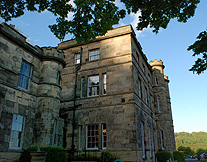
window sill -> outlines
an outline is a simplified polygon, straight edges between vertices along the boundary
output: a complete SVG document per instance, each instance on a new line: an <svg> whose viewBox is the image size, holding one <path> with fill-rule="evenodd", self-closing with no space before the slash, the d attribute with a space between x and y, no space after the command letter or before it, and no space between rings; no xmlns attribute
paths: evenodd
<svg viewBox="0 0 207 162"><path fill-rule="evenodd" d="M96 151L100 149L98 148L86 148L86 150L94 151L92 150Z"/></svg>

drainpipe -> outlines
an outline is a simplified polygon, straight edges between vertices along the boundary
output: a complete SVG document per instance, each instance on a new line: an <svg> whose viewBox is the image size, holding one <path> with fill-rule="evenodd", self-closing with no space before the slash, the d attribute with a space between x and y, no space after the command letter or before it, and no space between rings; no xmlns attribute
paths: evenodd
<svg viewBox="0 0 207 162"><path fill-rule="evenodd" d="M77 65L75 73L75 82L74 93L73 108L73 114L72 129L73 127L72 132L72 140L71 151L74 151L75 149L74 138L75 124L76 124L75 121L75 114L76 108L80 105L76 105L76 100L77 96L76 92L77 88L77 76L78 72L81 68L82 58L82 47L80 47L80 63L81 64Z"/></svg>

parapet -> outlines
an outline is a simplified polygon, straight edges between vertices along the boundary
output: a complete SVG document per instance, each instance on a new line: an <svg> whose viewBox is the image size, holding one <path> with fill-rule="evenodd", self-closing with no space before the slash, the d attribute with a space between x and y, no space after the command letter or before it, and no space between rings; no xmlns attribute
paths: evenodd
<svg viewBox="0 0 207 162"><path fill-rule="evenodd" d="M158 69L163 75L163 69L166 67L163 65L163 61L161 60L159 60L155 59L154 61L150 61L149 63L153 70L154 69Z"/></svg>
<svg viewBox="0 0 207 162"><path fill-rule="evenodd" d="M63 68L64 67L66 63L65 64L64 58L64 54L62 50L59 50L55 47L43 47L41 48L43 52L43 59L48 60L48 59L53 60L55 60L60 62L63 64Z"/></svg>

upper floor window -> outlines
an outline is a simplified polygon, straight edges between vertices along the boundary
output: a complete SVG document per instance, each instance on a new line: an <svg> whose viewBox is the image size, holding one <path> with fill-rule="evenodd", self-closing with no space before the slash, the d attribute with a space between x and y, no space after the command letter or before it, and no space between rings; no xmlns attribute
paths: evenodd
<svg viewBox="0 0 207 162"><path fill-rule="evenodd" d="M99 133L98 125L89 125L85 128L87 129L86 132L86 148L89 149L98 149L99 139L99 135L98 131Z"/></svg>
<svg viewBox="0 0 207 162"><path fill-rule="evenodd" d="M60 85L61 83L61 75L59 71L57 74L57 85Z"/></svg>
<svg viewBox="0 0 207 162"><path fill-rule="evenodd" d="M157 102L158 112L160 112L160 98L161 97L157 96Z"/></svg>
<svg viewBox="0 0 207 162"><path fill-rule="evenodd" d="M100 59L100 50L98 49L94 50L89 51L89 61L98 60Z"/></svg>
<svg viewBox="0 0 207 162"><path fill-rule="evenodd" d="M19 78L18 87L25 90L29 90L30 83L32 70L32 66L24 61L22 61L20 74Z"/></svg>
<svg viewBox="0 0 207 162"><path fill-rule="evenodd" d="M136 54L137 59L136 57L137 63L139 63L139 56L137 51Z"/></svg>
<svg viewBox="0 0 207 162"><path fill-rule="evenodd" d="M24 126L25 121L24 116L18 115L17 114L13 114L13 118L12 123L11 133L9 147L11 149L21 149L22 147L23 138Z"/></svg>
<svg viewBox="0 0 207 162"><path fill-rule="evenodd" d="M145 67L143 63L142 68L143 72L145 72Z"/></svg>
<svg viewBox="0 0 207 162"><path fill-rule="evenodd" d="M102 94L105 95L106 93L106 74L102 74Z"/></svg>
<svg viewBox="0 0 207 162"><path fill-rule="evenodd" d="M146 105L148 102L148 94L146 86L145 88L145 99Z"/></svg>
<svg viewBox="0 0 207 162"><path fill-rule="evenodd" d="M82 99L84 97L84 93L85 85L84 87L85 83L84 84L85 80L83 76L81 79L81 95L80 93Z"/></svg>
<svg viewBox="0 0 207 162"><path fill-rule="evenodd" d="M80 54L76 54L75 57L75 64L80 64Z"/></svg>
<svg viewBox="0 0 207 162"><path fill-rule="evenodd" d="M155 86L158 86L158 79L159 78L155 77Z"/></svg>
<svg viewBox="0 0 207 162"><path fill-rule="evenodd" d="M98 76L94 76L88 77L88 96L98 96L99 94L99 76L97 75Z"/></svg>
<svg viewBox="0 0 207 162"><path fill-rule="evenodd" d="M138 94L140 98L141 96L141 81L138 77Z"/></svg>

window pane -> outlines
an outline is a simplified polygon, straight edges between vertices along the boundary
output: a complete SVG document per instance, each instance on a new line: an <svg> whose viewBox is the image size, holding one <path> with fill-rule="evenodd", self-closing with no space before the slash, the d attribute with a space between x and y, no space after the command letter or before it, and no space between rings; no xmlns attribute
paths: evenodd
<svg viewBox="0 0 207 162"><path fill-rule="evenodd" d="M92 76L88 78L88 96L95 96L99 95L99 76Z"/></svg>
<svg viewBox="0 0 207 162"><path fill-rule="evenodd" d="M21 147L22 139L22 135L24 123L24 118L23 116L14 114L13 116L12 127L10 138L10 142L9 147L19 147L19 148Z"/></svg>
<svg viewBox="0 0 207 162"><path fill-rule="evenodd" d="M18 87L22 88L26 90L28 89L28 87L30 80L31 66L25 62L23 61L21 65L20 75L19 78Z"/></svg>
<svg viewBox="0 0 207 162"><path fill-rule="evenodd" d="M95 50L89 51L89 61L98 60L100 57L100 50L99 49Z"/></svg>
<svg viewBox="0 0 207 162"><path fill-rule="evenodd" d="M94 148L98 147L98 140L99 142L98 137L98 125L90 125L86 127L88 128L87 131L88 131L87 136L87 148Z"/></svg>

